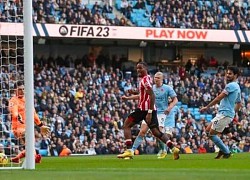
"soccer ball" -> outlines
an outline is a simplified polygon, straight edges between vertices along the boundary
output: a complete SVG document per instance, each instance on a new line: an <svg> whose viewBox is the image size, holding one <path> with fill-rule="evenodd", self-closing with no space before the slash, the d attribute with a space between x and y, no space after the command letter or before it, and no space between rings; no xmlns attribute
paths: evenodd
<svg viewBox="0 0 250 180"><path fill-rule="evenodd" d="M8 158L4 153L0 153L0 165L6 165L8 162Z"/></svg>

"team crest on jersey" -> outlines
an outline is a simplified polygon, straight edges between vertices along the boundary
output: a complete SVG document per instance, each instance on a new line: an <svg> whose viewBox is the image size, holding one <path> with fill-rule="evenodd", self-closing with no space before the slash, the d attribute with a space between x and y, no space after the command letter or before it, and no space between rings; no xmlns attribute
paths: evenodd
<svg viewBox="0 0 250 180"><path fill-rule="evenodd" d="M14 105L14 103L13 102L9 102L9 107L13 107Z"/></svg>

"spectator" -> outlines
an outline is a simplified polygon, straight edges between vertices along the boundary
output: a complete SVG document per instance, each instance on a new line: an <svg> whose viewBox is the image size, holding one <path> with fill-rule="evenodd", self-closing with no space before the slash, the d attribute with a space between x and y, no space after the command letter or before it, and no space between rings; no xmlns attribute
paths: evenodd
<svg viewBox="0 0 250 180"><path fill-rule="evenodd" d="M203 143L202 142L199 146L198 151L198 153L207 153L206 148L205 148Z"/></svg>
<svg viewBox="0 0 250 180"><path fill-rule="evenodd" d="M250 145L249 141L246 141L246 142L243 148L243 152L250 152Z"/></svg>
<svg viewBox="0 0 250 180"><path fill-rule="evenodd" d="M43 136L41 141L40 148L40 149L44 150L48 150L50 143L48 138L44 136Z"/></svg>
<svg viewBox="0 0 250 180"><path fill-rule="evenodd" d="M113 10L112 6L109 5L109 1L105 0L104 4L102 8L103 9L102 13L112 13L113 11Z"/></svg>
<svg viewBox="0 0 250 180"><path fill-rule="evenodd" d="M239 3L224 3L224 1L217 1L219 2L204 5L199 3L195 3L191 0L185 1L182 5L180 1L176 3L174 2L166 3L166 1L158 1L154 2L153 0L137 0L133 7L131 5L127 0L123 0L118 8L126 18L130 19L133 9L141 9L146 10L146 4L150 7L152 7L152 14L158 13L163 20L162 21L158 18L152 21L152 25L158 27L183 28L196 28L200 29L204 28L209 29L221 29L244 30L249 30L250 27L248 15L248 9ZM113 21L112 19L104 18L106 13L113 13L113 7L105 0L100 3L96 2L93 6L86 6L81 2L71 1L66 4L61 3L64 1L52 1L48 3L45 1L33 1L33 21L37 23L84 24L94 24L117 25L117 22ZM22 5L21 1L5 3L1 2L0 5L2 14L0 18L0 22L23 22ZM181 17L179 11L185 12ZM165 12L161 11L165 8ZM87 8L92 7L91 10ZM124 24L123 22L118 24ZM125 23L126 26L129 25Z"/></svg>
<svg viewBox="0 0 250 180"><path fill-rule="evenodd" d="M193 152L189 145L185 145L187 146L184 148L185 153L188 154L192 154Z"/></svg>
<svg viewBox="0 0 250 180"><path fill-rule="evenodd" d="M196 153L197 155L198 151L197 145L193 145L192 151L195 155Z"/></svg>
<svg viewBox="0 0 250 180"><path fill-rule="evenodd" d="M145 9L146 6L144 0L137 0L137 1L133 8L136 9Z"/></svg>
<svg viewBox="0 0 250 180"><path fill-rule="evenodd" d="M217 67L218 66L218 62L212 55L209 62L209 66L213 67Z"/></svg>
<svg viewBox="0 0 250 180"><path fill-rule="evenodd" d="M122 0L120 5L120 9L124 16L125 15L126 16L128 5L129 7L129 4L127 0Z"/></svg>
<svg viewBox="0 0 250 180"><path fill-rule="evenodd" d="M146 154L156 154L158 151L154 144L154 142L150 141L149 140L148 145L145 150Z"/></svg>
<svg viewBox="0 0 250 180"><path fill-rule="evenodd" d="M61 157L69 156L72 152L71 151L66 145L63 145L62 149L59 155Z"/></svg>

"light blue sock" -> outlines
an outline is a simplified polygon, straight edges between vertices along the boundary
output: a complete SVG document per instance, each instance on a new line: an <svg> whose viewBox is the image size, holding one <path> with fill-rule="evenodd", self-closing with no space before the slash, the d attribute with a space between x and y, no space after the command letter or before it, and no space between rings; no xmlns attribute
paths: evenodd
<svg viewBox="0 0 250 180"><path fill-rule="evenodd" d="M164 142L164 149L163 149L166 153L168 150L168 148L166 144Z"/></svg>
<svg viewBox="0 0 250 180"><path fill-rule="evenodd" d="M159 146L158 144L160 150L163 151L164 151L164 145L166 144L161 141L159 139L158 142Z"/></svg>
<svg viewBox="0 0 250 180"><path fill-rule="evenodd" d="M211 139L215 144L218 148L219 146L219 148L223 153L228 154L230 153L229 149L227 147L220 138L216 135L212 135L211 138Z"/></svg>
<svg viewBox="0 0 250 180"><path fill-rule="evenodd" d="M143 139L143 137L138 135L135 140L133 144L132 149L134 151L139 147Z"/></svg>

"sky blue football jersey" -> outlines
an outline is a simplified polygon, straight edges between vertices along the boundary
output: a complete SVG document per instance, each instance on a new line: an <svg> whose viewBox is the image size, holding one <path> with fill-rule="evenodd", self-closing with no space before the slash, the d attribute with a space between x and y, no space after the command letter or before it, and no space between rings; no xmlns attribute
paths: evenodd
<svg viewBox="0 0 250 180"><path fill-rule="evenodd" d="M220 103L219 110L219 114L222 114L228 117L229 117L233 118L235 115L235 103L241 102L241 91L239 86L237 82L232 82L228 83L223 91L223 92L227 94L227 96L222 99Z"/></svg>
<svg viewBox="0 0 250 180"><path fill-rule="evenodd" d="M177 96L175 92L171 86L164 84L160 87L156 87L156 85L153 85L153 89L155 96L155 103L157 110L157 114L162 113L167 109L168 105L168 97L173 97Z"/></svg>
<svg viewBox="0 0 250 180"><path fill-rule="evenodd" d="M174 106L171 110L170 112L166 117L166 118L165 122L164 127L171 127L171 128L175 127L175 118L178 113L180 116L180 110L178 106Z"/></svg>

